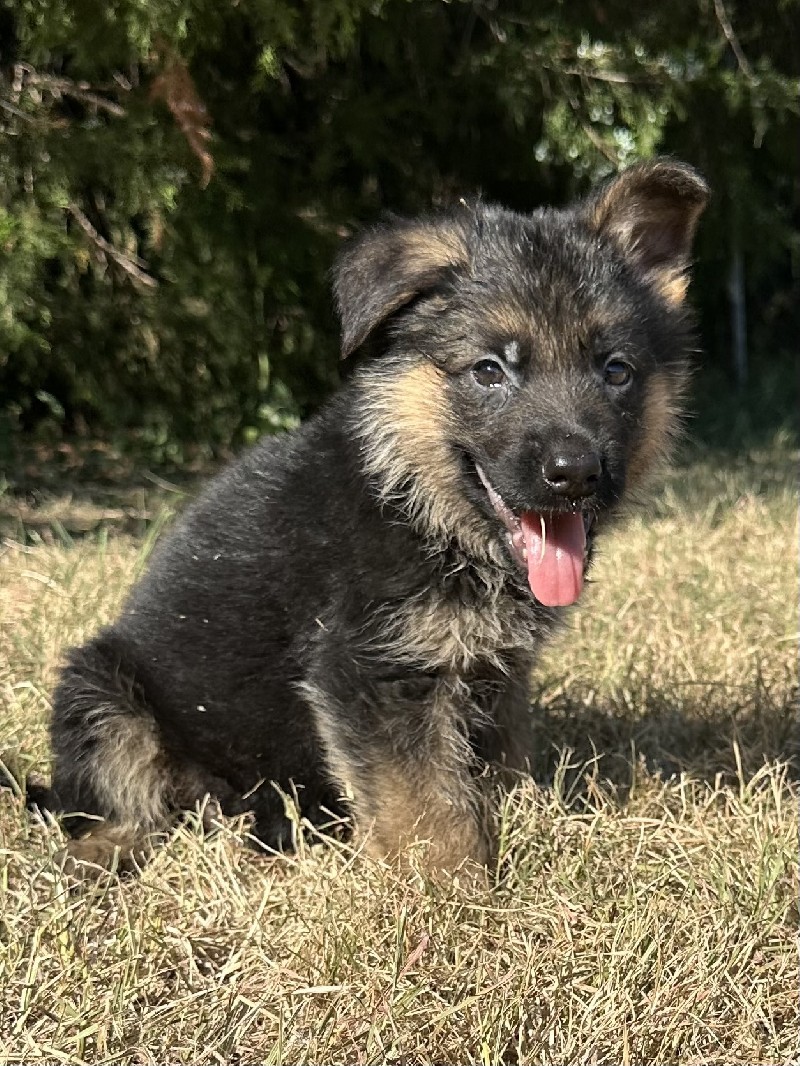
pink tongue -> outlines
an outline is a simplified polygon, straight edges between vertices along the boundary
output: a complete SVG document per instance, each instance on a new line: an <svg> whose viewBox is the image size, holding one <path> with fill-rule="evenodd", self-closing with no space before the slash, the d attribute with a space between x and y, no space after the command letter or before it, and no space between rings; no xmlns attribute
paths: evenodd
<svg viewBox="0 0 800 1066"><path fill-rule="evenodd" d="M522 512L520 519L527 556L528 578L531 590L536 599L545 606L566 606L576 602L582 592L584 553L586 540L583 519L581 514Z"/></svg>

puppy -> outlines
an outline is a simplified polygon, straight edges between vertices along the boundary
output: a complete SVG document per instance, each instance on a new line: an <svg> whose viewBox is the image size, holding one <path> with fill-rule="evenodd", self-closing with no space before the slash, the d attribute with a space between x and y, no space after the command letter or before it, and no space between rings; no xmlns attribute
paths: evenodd
<svg viewBox="0 0 800 1066"><path fill-rule="evenodd" d="M295 432L264 439L215 478L162 542L115 623L70 654L55 695L52 731L55 765L51 802L70 815L73 855L99 861L116 848L129 851L209 794L229 813L253 812L255 834L272 849L290 847L292 830L281 793L294 793L309 824L349 814L379 855L393 855L415 838L425 842L431 867L451 868L492 858L485 766L526 767L530 673L541 645L580 596L594 544L635 487L667 449L681 409L693 339L685 298L692 237L709 191L691 167L662 158L626 169L579 203L524 215L481 203L369 230L343 251L336 266L334 288L342 325L342 356L358 360L347 383L316 416Z"/></svg>

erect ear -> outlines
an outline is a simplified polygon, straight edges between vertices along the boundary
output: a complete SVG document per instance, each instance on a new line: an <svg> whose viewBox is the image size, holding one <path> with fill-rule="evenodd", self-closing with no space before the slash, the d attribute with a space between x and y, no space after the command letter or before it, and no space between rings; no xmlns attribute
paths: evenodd
<svg viewBox="0 0 800 1066"><path fill-rule="evenodd" d="M696 225L709 197L709 188L701 175L690 166L668 158L661 158L629 167L595 191L582 207L591 228L611 239L666 300L677 305L684 299L688 281L686 274Z"/></svg>
<svg viewBox="0 0 800 1066"><path fill-rule="evenodd" d="M451 269L467 265L468 255L464 231L453 218L388 223L365 233L342 252L334 269L334 292L342 327L341 356L345 358L358 348L382 321L420 294L434 287Z"/></svg>

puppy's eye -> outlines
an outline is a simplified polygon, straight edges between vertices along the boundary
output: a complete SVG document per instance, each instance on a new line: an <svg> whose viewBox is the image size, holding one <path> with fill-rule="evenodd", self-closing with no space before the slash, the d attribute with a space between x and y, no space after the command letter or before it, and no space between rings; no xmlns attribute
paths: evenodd
<svg viewBox="0 0 800 1066"><path fill-rule="evenodd" d="M618 359L611 359L606 364L604 368L604 377L606 384L616 388L622 388L629 384L633 376L633 371L631 366L627 363Z"/></svg>
<svg viewBox="0 0 800 1066"><path fill-rule="evenodd" d="M481 387L488 388L497 388L502 386L506 381L506 376L501 366L496 361L489 359L483 359L474 365L472 369L472 374L475 380Z"/></svg>

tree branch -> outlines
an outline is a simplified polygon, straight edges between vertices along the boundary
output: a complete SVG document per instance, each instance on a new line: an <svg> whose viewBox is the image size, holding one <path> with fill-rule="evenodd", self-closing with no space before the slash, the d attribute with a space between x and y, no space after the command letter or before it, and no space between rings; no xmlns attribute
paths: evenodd
<svg viewBox="0 0 800 1066"><path fill-rule="evenodd" d="M103 237L77 205L72 203L67 206L66 210L75 220L99 251L111 258L120 268L138 283L150 288L157 288L157 281L142 268L145 264L140 259L131 257L121 251Z"/></svg>
<svg viewBox="0 0 800 1066"><path fill-rule="evenodd" d="M89 83L83 81L77 82L69 78L39 72L28 63L17 63L14 67L14 99L27 87L46 91L55 97L68 96L118 117L123 117L126 113L126 109L113 100L108 99L93 89ZM115 77L116 84L124 90L129 91L131 87L129 82Z"/></svg>
<svg viewBox="0 0 800 1066"><path fill-rule="evenodd" d="M581 128L589 140L604 157L616 167L619 167L619 159L613 149L608 147L592 128L581 113L580 105L575 98L569 98L569 103Z"/></svg>
<svg viewBox="0 0 800 1066"><path fill-rule="evenodd" d="M75 83L71 79L41 74L29 69L25 80L28 85L44 89L55 96L60 94L68 96L107 112L117 117L123 117L127 111L120 105L92 91L88 83L83 82Z"/></svg>
<svg viewBox="0 0 800 1066"><path fill-rule="evenodd" d="M36 119L18 108L10 102L0 97L0 108L6 111L10 114L33 125L38 125Z"/></svg>
<svg viewBox="0 0 800 1066"><path fill-rule="evenodd" d="M742 49L727 12L723 0L714 0L714 7L716 16L725 37L734 54L741 71L751 84L756 81L753 70Z"/></svg>

